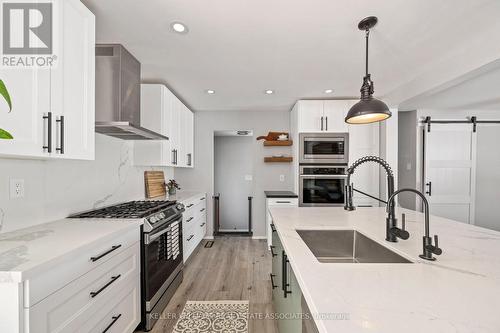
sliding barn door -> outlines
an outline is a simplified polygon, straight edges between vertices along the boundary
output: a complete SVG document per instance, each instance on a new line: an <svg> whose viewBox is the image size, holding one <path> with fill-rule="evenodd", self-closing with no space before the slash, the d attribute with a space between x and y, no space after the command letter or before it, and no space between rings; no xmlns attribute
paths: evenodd
<svg viewBox="0 0 500 333"><path fill-rule="evenodd" d="M425 133L425 156L424 189L430 204L430 211L432 215L444 217L466 223L474 224L475 177L476 153L476 134L472 132L472 126L467 124L432 124L431 131Z"/></svg>

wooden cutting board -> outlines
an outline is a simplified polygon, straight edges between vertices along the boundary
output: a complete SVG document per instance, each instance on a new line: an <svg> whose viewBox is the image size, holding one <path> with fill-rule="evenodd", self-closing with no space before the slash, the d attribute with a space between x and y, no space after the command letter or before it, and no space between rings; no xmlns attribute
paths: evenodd
<svg viewBox="0 0 500 333"><path fill-rule="evenodd" d="M164 172L162 171L144 171L145 182L146 198L153 198L167 195L166 194L166 190Z"/></svg>

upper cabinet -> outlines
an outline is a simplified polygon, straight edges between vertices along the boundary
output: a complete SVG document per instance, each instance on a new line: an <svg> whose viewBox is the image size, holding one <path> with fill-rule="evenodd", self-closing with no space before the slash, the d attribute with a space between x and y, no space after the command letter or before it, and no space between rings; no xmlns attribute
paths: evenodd
<svg viewBox="0 0 500 333"><path fill-rule="evenodd" d="M141 122L142 126L161 134L167 136L170 140L157 141L153 140L149 141L136 141L134 152L134 164L142 166L162 166L185 167L194 167L193 141L194 117L192 112L164 85L158 84L141 84Z"/></svg>
<svg viewBox="0 0 500 333"><path fill-rule="evenodd" d="M0 139L0 156L48 159L52 158L67 159L80 159L89 160L94 159L95 79L95 17L79 0L58 0L53 8L54 55L56 59L52 67L26 68L2 68L0 76L8 91L12 102L11 113L5 100L0 98L0 128L9 132L14 139L8 140Z"/></svg>
<svg viewBox="0 0 500 333"><path fill-rule="evenodd" d="M314 132L347 132L348 128L344 120L352 101L344 100L300 100L295 106L298 118L297 127L299 133Z"/></svg>

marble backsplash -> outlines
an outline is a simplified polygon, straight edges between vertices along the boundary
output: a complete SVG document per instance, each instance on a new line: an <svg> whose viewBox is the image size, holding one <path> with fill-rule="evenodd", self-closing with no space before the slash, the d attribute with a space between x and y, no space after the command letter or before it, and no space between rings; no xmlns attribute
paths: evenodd
<svg viewBox="0 0 500 333"><path fill-rule="evenodd" d="M96 133L96 155L94 161L50 160L46 161L34 160L8 159L0 158L0 233L14 230L66 217L70 214L129 200L138 200L144 198L144 180L143 171L148 170L163 170L167 179L174 179L174 168L136 167L132 165L133 153L133 142L121 140L102 135ZM25 185L25 197L18 199L9 199L9 187L10 179L24 179Z"/></svg>

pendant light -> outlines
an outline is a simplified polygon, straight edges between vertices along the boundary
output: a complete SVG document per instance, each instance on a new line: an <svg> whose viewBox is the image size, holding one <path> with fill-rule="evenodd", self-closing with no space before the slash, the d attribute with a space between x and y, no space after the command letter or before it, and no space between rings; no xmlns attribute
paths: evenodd
<svg viewBox="0 0 500 333"><path fill-rule="evenodd" d="M368 71L368 46L370 29L376 25L378 21L377 17L371 16L359 22L358 27L360 30L365 31L366 37L366 58L365 75L361 89L361 100L353 106L349 111L345 119L345 122L351 124L365 124L382 121L388 119L392 115L387 105L383 102L373 97L374 89L374 84Z"/></svg>

